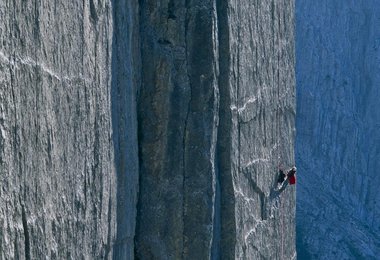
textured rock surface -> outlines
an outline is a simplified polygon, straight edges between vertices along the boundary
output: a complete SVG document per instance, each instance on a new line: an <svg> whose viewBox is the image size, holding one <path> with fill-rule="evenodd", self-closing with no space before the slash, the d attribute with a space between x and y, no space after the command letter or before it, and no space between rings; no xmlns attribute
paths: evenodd
<svg viewBox="0 0 380 260"><path fill-rule="evenodd" d="M294 2L284 0L272 2L219 0L91 1L45 1L4 1L0 3L0 131L1 194L0 205L0 258L33 259L45 258L72 259L114 258L123 259L295 259L295 186L288 187L282 192L275 192L278 163L288 166L294 165L295 76L294 71Z"/></svg>
<svg viewBox="0 0 380 260"><path fill-rule="evenodd" d="M137 0L131 0L129 1L113 1L113 17L112 66L112 97L113 147L109 148L114 150L117 175L117 216L116 221L117 225L116 236L116 240L114 246L114 259L134 259L134 240L136 223L137 199L139 171L137 128L137 108L136 97L137 89L140 84L140 65L139 18Z"/></svg>
<svg viewBox="0 0 380 260"><path fill-rule="evenodd" d="M265 3L241 1L143 1L141 7L142 84L138 101L140 164L140 185L136 237L136 252L139 259L210 259L290 259L295 256L295 231L294 227L295 201L295 187L289 187L282 193L274 192L277 165L281 161L288 166L294 163L293 153L294 135L294 40L293 29L294 9L293 2L277 1Z"/></svg>
<svg viewBox="0 0 380 260"><path fill-rule="evenodd" d="M297 213L297 228L299 252L300 257L307 254L314 259L378 259L380 252L380 218L379 190L380 180L378 176L380 148L380 134L379 130L380 114L379 96L380 70L380 7L377 1L308 1L297 2L297 87L298 91L297 132L297 163L299 167L299 183Z"/></svg>
<svg viewBox="0 0 380 260"><path fill-rule="evenodd" d="M111 78L112 10L109 1L45 1L0 1L0 8L0 164L0 193L0 259L74 259L105 258L109 255L116 228L115 217L116 185L113 147L111 135L111 113L110 82Z"/></svg>

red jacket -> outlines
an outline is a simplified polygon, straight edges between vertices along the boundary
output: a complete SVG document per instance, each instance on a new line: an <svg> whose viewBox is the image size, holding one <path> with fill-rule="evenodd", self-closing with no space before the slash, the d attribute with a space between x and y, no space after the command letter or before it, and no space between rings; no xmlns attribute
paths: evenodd
<svg viewBox="0 0 380 260"><path fill-rule="evenodd" d="M289 183L290 185L294 185L296 182L295 171L292 170L288 172L288 177Z"/></svg>
<svg viewBox="0 0 380 260"><path fill-rule="evenodd" d="M288 177L289 183L290 185L294 185L296 183L296 179L295 175L292 175Z"/></svg>

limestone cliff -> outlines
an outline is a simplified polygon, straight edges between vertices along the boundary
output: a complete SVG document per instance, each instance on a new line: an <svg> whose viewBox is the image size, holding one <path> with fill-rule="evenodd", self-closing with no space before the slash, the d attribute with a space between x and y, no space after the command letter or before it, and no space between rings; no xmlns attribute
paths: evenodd
<svg viewBox="0 0 380 260"><path fill-rule="evenodd" d="M38 258L81 259L295 259L295 186L289 186L282 191L275 191L279 163L287 167L294 164L295 111L294 38L294 1L179 0L117 1L6 1L0 2L0 146L0 193L0 259L34 259Z"/></svg>

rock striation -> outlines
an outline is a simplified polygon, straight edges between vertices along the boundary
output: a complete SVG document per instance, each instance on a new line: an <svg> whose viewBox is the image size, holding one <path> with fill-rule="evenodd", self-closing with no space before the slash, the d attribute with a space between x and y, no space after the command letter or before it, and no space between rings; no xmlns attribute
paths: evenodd
<svg viewBox="0 0 380 260"><path fill-rule="evenodd" d="M76 1L1 1L0 6L0 181L0 259L69 259L110 258L111 247L116 228L115 215L116 185L112 136L111 105L111 90L112 8L109 1L87 1L83 3Z"/></svg>
<svg viewBox="0 0 380 260"><path fill-rule="evenodd" d="M146 1L140 6L141 20L142 83L138 98L140 177L136 237L136 255L140 259L214 259L295 259L294 239L295 189L291 187L281 194L274 191L279 161L287 165L294 164L294 125L295 121L294 70L294 35L293 25L294 7L291 2L275 1L270 4L247 1Z"/></svg>
<svg viewBox="0 0 380 260"><path fill-rule="evenodd" d="M298 1L297 6L297 147L296 157L299 168L299 181L297 215L298 254L309 259L377 259L380 252L380 209L378 188L380 184L378 176L380 135L378 128L380 120L379 105L379 83L380 33L379 29L380 9L377 1L302 1Z"/></svg>
<svg viewBox="0 0 380 260"><path fill-rule="evenodd" d="M279 163L289 167L294 164L295 119L295 90L294 1L178 0L66 1L7 1L0 2L0 194L0 259L295 259L295 185L280 191L276 190Z"/></svg>

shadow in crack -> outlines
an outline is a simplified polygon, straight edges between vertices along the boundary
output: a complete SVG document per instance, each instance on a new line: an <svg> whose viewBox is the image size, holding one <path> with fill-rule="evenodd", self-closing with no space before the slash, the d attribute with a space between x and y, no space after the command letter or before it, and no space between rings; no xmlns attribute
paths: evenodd
<svg viewBox="0 0 380 260"><path fill-rule="evenodd" d="M139 74L136 72L139 58L138 33L138 27L134 25L134 21L138 21L133 17L138 15L137 6L133 1L122 0L118 1L114 0L112 3L113 12L112 63L111 99L112 109L112 123L116 176L117 190L116 199L117 203L116 216L116 240L114 245L114 259L134 259L134 237L136 221L136 210L138 186L138 151L137 128L136 99L137 87L139 83Z"/></svg>

